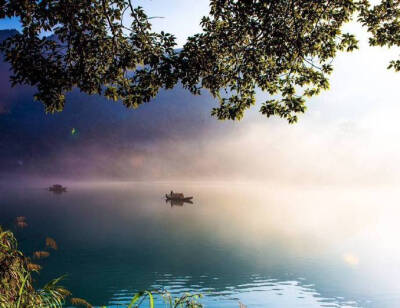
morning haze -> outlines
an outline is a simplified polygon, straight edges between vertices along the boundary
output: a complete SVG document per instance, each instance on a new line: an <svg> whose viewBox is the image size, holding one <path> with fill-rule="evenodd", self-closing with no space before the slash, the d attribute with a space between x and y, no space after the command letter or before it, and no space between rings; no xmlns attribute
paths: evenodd
<svg viewBox="0 0 400 308"><path fill-rule="evenodd" d="M0 62L0 241L0 264L20 264L0 272L0 308L30 308L43 302L44 294L59 307L177 307L167 302L183 303L183 308L220 307L258 308L339 307L391 308L400 306L400 251L397 238L399 231L400 138L398 85L400 81L400 62L389 65L399 54L397 38L400 3L387 1L385 8L372 9L367 2L343 1L285 1L189 0L91 1L89 7L76 2L77 14L68 2L53 1L55 18L61 25L61 42L63 37L64 14L72 14L71 21L97 14L87 25L102 28L81 46L71 39L72 52L83 47L72 59L70 68L62 61L48 62L46 74L40 73L40 56L23 47L29 40L28 30L6 50L14 51ZM6 18L0 15L0 41L11 38L29 26L18 19L29 8L17 3L18 10ZM110 60L130 72L110 77L103 75L102 66ZM12 68L39 88L39 101L33 100L37 90L19 81L11 88ZM302 78L317 89L302 101ZM124 7L124 25L111 13L120 1ZM343 21L342 33L349 32L356 36L331 37ZM95 88L96 80L102 80L100 95L87 95ZM175 45L169 43L162 30L176 35ZM41 28L37 38L45 40L52 32ZM70 31L83 41L90 30L80 31ZM63 277L49 289L45 285L55 277ZM125 56L135 63L131 66L119 63ZM143 31L150 21L156 34ZM328 86L323 76L333 67ZM124 35L112 37L121 24ZM21 68L21 59L36 64ZM86 18L72 25L85 28ZM11 263L16 254L25 262ZM330 32L317 28L327 23ZM140 69L149 69L139 80ZM31 48L42 46L34 39ZM346 21L346 15L361 17Z"/></svg>

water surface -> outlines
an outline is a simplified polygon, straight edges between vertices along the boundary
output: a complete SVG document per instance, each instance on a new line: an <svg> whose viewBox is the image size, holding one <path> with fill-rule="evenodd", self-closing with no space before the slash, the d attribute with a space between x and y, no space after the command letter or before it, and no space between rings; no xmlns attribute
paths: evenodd
<svg viewBox="0 0 400 308"><path fill-rule="evenodd" d="M394 189L371 189L308 187L281 187L264 184L248 185L221 183L147 183L83 184L69 183L69 192L59 195L50 193L41 186L9 189L1 188L0 223L12 228L12 219L17 216L26 216L29 226L16 232L25 253L42 248L45 237L50 236L56 239L60 249L42 262L44 269L38 278L38 285L64 273L69 274L64 284L75 296L84 298L93 304L115 306L129 301L131 295L138 290L164 288L176 295L186 292L203 293L206 307L238 307L238 300L251 307L400 307L400 246L398 237L400 233L399 196ZM170 206L161 197L171 189L195 196L193 204Z"/></svg>

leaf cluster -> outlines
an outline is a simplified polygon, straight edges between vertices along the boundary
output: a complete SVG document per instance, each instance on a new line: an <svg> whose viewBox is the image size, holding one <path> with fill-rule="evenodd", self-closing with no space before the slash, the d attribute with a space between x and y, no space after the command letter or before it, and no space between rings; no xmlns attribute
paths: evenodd
<svg viewBox="0 0 400 308"><path fill-rule="evenodd" d="M341 32L345 24L356 19L371 33L370 46L400 46L400 2L396 0L383 0L373 7L367 0L278 0L274 1L252 0L210 0L210 13L201 20L202 32L189 37L182 50L177 51L173 34L152 32L150 19L141 7L134 6L130 0L6 0L0 3L0 18L17 17L21 20L23 32L5 40L1 48L7 61L11 64L13 72L11 79L13 84L27 84L37 87L36 99L44 103L48 112L61 111L64 107L66 93L76 87L85 93L102 95L114 100L121 100L125 106L135 108L155 97L160 89L173 87L179 82L193 94L200 94L202 89L207 89L218 102L218 106L211 113L219 119L241 119L246 111L256 103L256 90L260 89L269 94L269 98L261 104L260 112L268 117L277 116L287 119L289 123L296 122L298 114L305 112L308 99L329 88L329 76L333 70L332 62L340 51L350 52L358 48L358 42L354 34ZM400 60L390 62L389 67L400 71ZM53 36L43 37L43 31L51 32Z"/></svg>
<svg viewBox="0 0 400 308"><path fill-rule="evenodd" d="M47 112L63 111L65 100L65 94L75 87L88 94L99 94L115 100L120 99L128 107L135 107L155 96L160 88L171 88L176 82L173 72L173 66L175 40L172 35L165 33L158 34L151 31L151 26L142 8L133 6L131 1L117 0L67 0L15 1L4 1L0 8L0 18L16 16L21 20L23 32L4 41L2 48L5 60L11 64L14 73L11 78L12 84L26 84L37 87L36 99L44 103ZM42 36L43 30L52 33L50 37Z"/></svg>

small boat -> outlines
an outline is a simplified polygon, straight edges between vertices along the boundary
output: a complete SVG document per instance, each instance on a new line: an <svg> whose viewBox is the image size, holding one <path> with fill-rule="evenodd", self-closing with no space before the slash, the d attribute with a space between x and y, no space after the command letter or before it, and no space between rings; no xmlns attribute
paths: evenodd
<svg viewBox="0 0 400 308"><path fill-rule="evenodd" d="M55 184L53 185L48 188L48 190L53 192L58 193L66 192L67 190L67 188L62 186L63 185L57 184Z"/></svg>
<svg viewBox="0 0 400 308"><path fill-rule="evenodd" d="M185 197L183 193L174 193L172 190L169 195L167 193L165 196L167 200L179 201L183 201L188 202L192 200L194 198L192 197Z"/></svg>

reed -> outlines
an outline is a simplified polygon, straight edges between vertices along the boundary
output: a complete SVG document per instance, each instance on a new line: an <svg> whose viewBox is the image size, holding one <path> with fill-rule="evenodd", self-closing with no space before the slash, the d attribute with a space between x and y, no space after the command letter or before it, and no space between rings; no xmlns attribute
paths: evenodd
<svg viewBox="0 0 400 308"><path fill-rule="evenodd" d="M32 308L41 307L45 308L62 307L65 299L70 293L65 289L59 283L63 277L58 278L51 281L43 287L36 290L33 286L33 273L37 273L41 269L40 265L32 263L30 258L25 256L18 248L17 240L11 231L3 230L0 226L0 308ZM42 256L43 250L40 254Z"/></svg>

